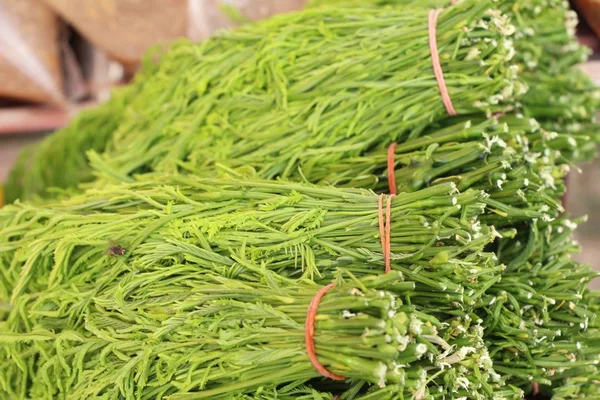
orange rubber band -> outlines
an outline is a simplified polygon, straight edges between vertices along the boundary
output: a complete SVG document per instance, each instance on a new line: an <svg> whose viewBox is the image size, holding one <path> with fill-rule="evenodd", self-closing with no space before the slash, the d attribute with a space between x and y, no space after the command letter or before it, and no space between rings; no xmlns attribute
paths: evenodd
<svg viewBox="0 0 600 400"><path fill-rule="evenodd" d="M388 197L386 207L386 237L387 243L385 257L384 256L385 264L385 273L389 273L391 270L391 204L392 200L395 195L393 194Z"/></svg>
<svg viewBox="0 0 600 400"><path fill-rule="evenodd" d="M397 190L395 176L395 150L397 146L397 143L393 143L388 147L387 164L387 168L388 180L389 190L390 194L397 195Z"/></svg>
<svg viewBox="0 0 600 400"><path fill-rule="evenodd" d="M383 199L386 195L382 194L378 196L378 213L379 231L382 250L385 254L385 248L386 244L385 237L385 224L384 220L383 203Z"/></svg>
<svg viewBox="0 0 600 400"><path fill-rule="evenodd" d="M385 214L385 222L384 219L383 203L384 193L378 197L379 224L379 228L385 267L385 273L388 273L392 270L391 265L391 205L392 199L396 196L393 194L387 198Z"/></svg>
<svg viewBox="0 0 600 400"><path fill-rule="evenodd" d="M307 313L305 325L305 342L306 350L312 365L322 376L335 380L345 380L346 378L342 376L334 374L328 370L318 361L316 353L314 340L315 330L315 321L319 305L321 300L329 290L331 290L336 284L332 283L318 290L307 309Z"/></svg>
<svg viewBox="0 0 600 400"><path fill-rule="evenodd" d="M436 32L436 25L438 17L442 11L440 8L435 10L431 10L429 14L429 43L432 60L433 68L436 79L444 105L449 115L453 116L457 115L456 111L453 106L445 81L443 72L440 61L438 50Z"/></svg>

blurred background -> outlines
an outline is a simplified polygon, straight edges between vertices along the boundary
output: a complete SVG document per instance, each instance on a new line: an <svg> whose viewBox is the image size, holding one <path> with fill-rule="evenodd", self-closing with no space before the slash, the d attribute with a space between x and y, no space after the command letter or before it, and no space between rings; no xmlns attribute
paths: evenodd
<svg viewBox="0 0 600 400"><path fill-rule="evenodd" d="M4 180L22 148L68 123L81 109L95 105L109 98L111 88L125 84L133 77L145 50L159 43L183 37L198 41L205 39L219 29L233 27L247 21L256 20L275 14L302 8L307 0L0 0L0 183ZM577 238L583 247L583 252L578 256L580 260L600 268L600 170L600 162L588 166L580 173L574 169L569 178L569 192L564 200L568 211L575 216L589 215L589 221L578 229ZM593 51L590 60L582 68L600 85L600 0L573 0L572 5L580 15L579 38ZM594 284L600 289L600 281Z"/></svg>

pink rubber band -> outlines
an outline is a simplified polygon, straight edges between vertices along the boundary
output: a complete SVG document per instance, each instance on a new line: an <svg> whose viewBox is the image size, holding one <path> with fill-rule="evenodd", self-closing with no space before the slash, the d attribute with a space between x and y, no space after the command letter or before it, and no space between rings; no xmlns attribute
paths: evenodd
<svg viewBox="0 0 600 400"><path fill-rule="evenodd" d="M445 81L440 61L438 50L436 34L436 28L437 18L442 11L440 8L435 10L431 10L429 14L429 42L434 72L444 105L449 115L456 116L457 114L453 106Z"/></svg>
<svg viewBox="0 0 600 400"><path fill-rule="evenodd" d="M385 231L386 237L386 251L384 256L385 266L385 273L387 274L392 270L391 265L391 204L392 200L396 195L392 194L387 198L386 211L386 227Z"/></svg>

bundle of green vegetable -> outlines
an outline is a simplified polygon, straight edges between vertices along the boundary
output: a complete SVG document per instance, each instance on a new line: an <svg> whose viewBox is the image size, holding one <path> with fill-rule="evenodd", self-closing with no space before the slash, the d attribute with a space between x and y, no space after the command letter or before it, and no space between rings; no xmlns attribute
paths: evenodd
<svg viewBox="0 0 600 400"><path fill-rule="evenodd" d="M107 151L94 164L113 179L129 181L132 174L151 171L172 172L179 170L182 161L211 166L242 156L250 163L262 163L261 177L286 177L313 166L337 161L412 135L416 136L431 123L447 115L432 68L428 25L429 11L425 9L315 9L276 17L268 21L221 34L199 45L185 43L173 47L164 58L152 80L130 105L129 112L137 115L117 130ZM489 11L495 2L470 0L442 12L437 22L437 42L447 87L458 114L507 111L522 88L510 63L513 52L510 36L514 29L505 18Z"/></svg>
<svg viewBox="0 0 600 400"><path fill-rule="evenodd" d="M561 0L507 0L498 2L496 6L508 16L516 29L514 36L515 62L520 67L521 78L530 89L520 100L525 115L536 118L547 129L563 133L581 134L591 136L596 143L600 141L598 137L598 128L595 124L587 130L574 130L573 127L580 123L588 125L600 108L599 98L600 93L594 82L574 66L587 60L588 50L583 46L579 45L575 33L577 17L574 11L570 10L568 2ZM360 7L404 6L408 5L428 8L435 7L449 7L451 2L447 0L352 0L348 1L330 0L314 0L308 5L314 7L338 7L342 5Z"/></svg>
<svg viewBox="0 0 600 400"><path fill-rule="evenodd" d="M586 76L584 72L577 70L572 70L568 74L556 76L542 73L531 74L528 78L530 89L523 100L524 114L543 120L568 121L590 121L598 110L598 98L600 94L597 85Z"/></svg>
<svg viewBox="0 0 600 400"><path fill-rule="evenodd" d="M337 268L345 268L357 276L385 272L378 199L372 192L349 189L324 188L301 184L265 181L223 180L159 176L136 184L103 188L44 208L21 205L6 207L0 211L0 268L3 272L0 293L5 300L59 284L67 284L80 269L92 279L101 276L109 269L123 267L118 258L107 256L110 240L125 248L125 258L132 257L144 264L160 263L164 265L190 260L220 275L247 279L266 268L283 276L309 278L322 283L331 282ZM391 267L418 283L413 298L422 298L452 313L460 312L447 302L457 300L466 311L498 278L503 267L495 264L493 254L481 252L499 233L478 223L477 218L484 208L483 192L470 190L458 194L454 184L446 183L412 193L402 193L392 199L389 211L391 216L390 231Z"/></svg>
<svg viewBox="0 0 600 400"><path fill-rule="evenodd" d="M539 218L548 220L557 216L562 210L560 199L564 192L563 178L569 170L569 164L580 159L581 154L572 158L581 148L594 146L590 138L582 135L577 138L543 130L535 120L509 115L500 120L476 118L454 123L446 128L435 128L424 132L422 137L406 140L395 147L393 160L395 184L399 192L410 192L439 184L454 183L461 192L470 188L487 193L480 201L486 204L488 213L480 218L483 222L509 231L502 233L510 236L514 223ZM388 149L380 149L355 157L340 156L341 160L315 164L292 173L289 178L339 186L372 188L379 192L388 192ZM280 157L267 160L247 151L246 154L230 154L227 166L221 166L221 170L242 178L260 176L272 166L280 163ZM215 176L209 160L203 164L188 163L180 165L186 172L196 176ZM330 153L324 153L328 158L338 157ZM95 164L98 159L95 155L92 160Z"/></svg>
<svg viewBox="0 0 600 400"><path fill-rule="evenodd" d="M539 72L526 77L531 90L522 98L523 114L537 118L544 129L562 134L567 138L572 137L574 141L582 137L590 138L588 144L584 146L580 145L577 153L573 155L574 161L582 161L591 159L595 156L597 145L600 141L599 125L595 122L595 117L600 107L600 92L597 85L588 78L582 71L575 69L560 75L546 74Z"/></svg>
<svg viewBox="0 0 600 400"><path fill-rule="evenodd" d="M147 264L138 259L130 261L129 268L90 281L84 270L62 286L19 298L0 336L2 351L14 361L0 367L1 380L11 398L68 399L231 399L233 395L260 393L262 387L297 385L321 377L306 355L304 325L309 304L319 289L314 283L289 281L269 273L261 281L253 283L216 276L193 263L171 265ZM314 343L319 362L332 373L369 382L381 387L392 386L365 398L384 398L392 389L395 397L440 398L452 396L486 399L497 393L520 393L517 389L501 389L501 378L494 372L481 337L483 330L475 326L461 333L406 304L412 286L397 271L389 274L341 281L327 293L318 308Z"/></svg>
<svg viewBox="0 0 600 400"><path fill-rule="evenodd" d="M441 183L454 182L460 191L472 188L484 191L489 195L483 200L492 212L482 218L500 227L521 220L555 217L558 211L563 211L558 199L564 192L562 181L572 160L563 156L574 152L588 143L589 138L583 136L576 140L571 137L544 131L535 120L514 116L505 116L499 120L476 118L454 123L445 128L436 128L425 131L421 137L400 142L394 149L393 172L397 192L410 192ZM379 192L388 192L388 149L380 149L355 157L343 158L339 161L317 164L302 169L290 177L299 180L305 179L312 182L332 184L336 186L361 187L373 189ZM269 168L270 164L265 160L260 161L249 152L244 155L233 154L226 167L220 167L229 173L261 175L260 168ZM197 166L191 163L182 165L185 170L194 175L214 174L208 163ZM272 164L278 163L279 158L274 158Z"/></svg>
<svg viewBox="0 0 600 400"><path fill-rule="evenodd" d="M600 292L584 292L584 298L590 311L594 313L596 318L589 321L590 328L587 332L583 333L576 337L572 338L571 343L573 349L571 359L577 358L582 367L565 370L562 365L554 370L553 379L555 388L552 394L553 399L558 400L584 399L593 400L598 400L600 397L600 368L600 317Z"/></svg>
<svg viewBox="0 0 600 400"><path fill-rule="evenodd" d="M486 341L496 367L504 376L509 376L514 384L525 388L530 381L550 387L557 369L568 371L584 366L595 366L598 362L598 353L593 353L598 338L593 339L594 330L588 330L596 315L596 310L589 306L590 299L586 289L591 280L599 276L597 272L572 260L570 256L580 250L570 237L577 223L564 217L550 222L536 221L527 233L518 235L515 240L500 240L498 254L507 267L500 282L491 287L483 301L486 314L481 314L486 328ZM582 357L583 351L595 356L587 358Z"/></svg>
<svg viewBox="0 0 600 400"><path fill-rule="evenodd" d="M504 12L516 29L514 36L515 42L515 59L523 71L542 71L553 74L563 73L575 65L586 61L589 50L578 44L575 34L575 28L578 22L576 13L570 9L568 2L563 0L500 0L495 3L495 7ZM311 0L307 7L404 7L443 8L454 7L452 0ZM461 3L460 0L454 3Z"/></svg>
<svg viewBox="0 0 600 400"><path fill-rule="evenodd" d="M221 163L229 165L234 157L246 162L252 156L260 163L276 157L287 164L264 168L260 175L268 177L302 173L298 169L352 156L378 144L374 140L388 143L409 127L414 137L423 128L412 111L418 107L417 117L426 117L420 106L438 106L426 120L444 113L432 72L428 52L425 16L395 20L393 11L365 10L358 19L348 10L313 10L220 36L198 47L184 43L174 49L159 68L160 77L150 73L142 79L145 89L132 106L102 162L95 156L95 166L112 179L126 180L128 174L152 169L174 171L181 161L189 161L203 170ZM540 1L494 1L516 24L516 61L541 71L524 74L534 93L523 99L526 115L534 117L548 117L557 111L543 106L545 100L559 104L562 115L586 115L585 120L557 121L540 121L544 127L560 133L567 131L596 139L596 129L574 130L582 121L587 128L589 117L598 107L597 101L579 100L582 90L597 95L587 78L579 75L575 78L563 72L585 55L573 39L572 14L561 2L554 2L552 7L541 7ZM492 74L500 84L503 69L511 69L497 56L511 51L511 47L503 48L503 35L512 30L500 14L490 11L479 21L471 12L461 24L477 25L472 42L479 41L484 26L492 31L472 47L456 27L448 29L459 36L448 36L449 49L466 45L465 50L447 54L456 60L445 66L444 43L440 44L445 75L463 79L450 81L450 93L460 88L470 95L479 90L477 81L469 81L475 74L477 78ZM377 32L393 23L407 24L401 27L394 26L397 35L404 34L411 24L420 25L422 42L418 46L423 52L423 68L415 68L414 59L401 54L407 51L413 52L413 43L389 36L407 45L388 55L381 50L386 41ZM498 92L480 91L482 98L472 100L485 110L513 91L510 84ZM426 83L432 98L412 96L399 107L388 97L409 95L413 89ZM352 39L366 44L369 35L378 36L368 54L342 53L349 50ZM336 20L353 20L352 31L342 25L326 34L311 22L316 19L334 25ZM291 36L313 38L312 42L294 43L294 52L281 46ZM441 2L428 3L394 0L390 4L426 7L447 5ZM385 12L389 19L379 18L381 25L369 27L368 20ZM478 61L487 66L479 75L475 70L461 70L469 64L472 69ZM375 107L373 93L385 94L383 106ZM41 154L35 157L38 165L48 164L47 158ZM82 180L76 177L58 186L69 186ZM397 79L410 80L401 87L392 87ZM417 75L404 74L405 61ZM290 56L275 58L272 48ZM472 1L452 8L473 8ZM360 78L360 85L339 85ZM463 112L474 111L473 104L465 104ZM389 65L379 63L379 56L389 58ZM361 0L361 5L379 5L369 0ZM19 197L9 188L9 201ZM364 23L364 28L358 36L354 29ZM89 170L78 165L76 169L88 175ZM199 82L186 83L196 76L202 77ZM540 81L540 73L553 75ZM377 68L367 68L369 62L376 62ZM71 134L65 132L57 136L67 139ZM383 110L392 108L393 119ZM40 182L32 172L30 181ZM337 79L328 79L333 70ZM329 114L333 124L325 123ZM311 18L310 29L304 22ZM199 61L194 53L204 56ZM318 44L325 46L316 52Z"/></svg>

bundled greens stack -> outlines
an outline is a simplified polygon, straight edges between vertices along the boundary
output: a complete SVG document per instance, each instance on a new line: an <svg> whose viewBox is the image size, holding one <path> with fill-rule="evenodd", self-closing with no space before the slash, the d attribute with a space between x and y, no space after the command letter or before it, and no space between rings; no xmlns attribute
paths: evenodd
<svg viewBox="0 0 600 400"><path fill-rule="evenodd" d="M17 204L1 210L0 259L3 303L10 301L0 335L3 355L15 361L0 366L0 380L5 391L15 397L55 398L71 393L72 398L153 398L172 394L172 399L229 398L230 394L251 392L270 382L299 384L319 376L307 360L302 326L308 304L318 288L313 284L288 280L299 276L326 283L341 279L336 270L342 268L361 279L328 293L317 319L317 352L322 362L335 372L386 387L372 397L415 393L444 395L446 390L483 399L498 393L520 394L517 388L503 388L501 377L494 371L472 309L489 287L496 283L503 268L483 248L496 234L473 222L484 207L477 192L456 193L452 183L394 197L392 247L394 273L371 276L382 270L376 194L364 191L265 181L220 181L164 176L159 180L106 188L43 208ZM109 250L118 245L122 253ZM159 186L170 180L174 186Z"/></svg>
<svg viewBox="0 0 600 400"><path fill-rule="evenodd" d="M286 35L306 36L298 31L302 26L293 32L280 28L283 23L302 23L302 19L298 20L285 16L270 24L265 23L262 31L253 26L246 29L264 38L266 29L272 32L282 31L279 37L253 41L244 31L238 39L227 37L234 34L224 34L202 45L196 51L204 55L201 61L189 56L190 52L186 50L194 46L187 43L176 46L160 65L146 68L147 72L139 80L147 86L134 103L128 96L127 103L133 102L128 113L129 116L116 133L112 126L106 125L108 136L117 135L117 139L110 145L104 162L95 161L102 175L121 180L132 172L146 171L150 169L164 169L171 172L178 167L178 160L190 161L201 169L214 168L216 163L228 164L231 159L241 157L248 162L251 157L264 157L259 162L266 164L275 151L278 155L282 149L273 145L273 149L264 148L258 149L258 142L262 143L267 130L280 137L287 133L286 139L275 143L298 146L291 140L305 142L307 134L314 134L323 118L317 100L303 111L307 122L304 127L310 132L296 132L303 127L295 123L296 127L285 127L283 132L276 112L272 112L272 105L285 105L284 110L288 108L284 97L295 90L292 79L303 80L292 70L288 71L280 58L279 67L286 78L283 82L268 79L271 73L269 62L256 66L254 60L268 60L272 55L266 56L255 52L252 60L249 52L262 46L266 47L265 51L270 51L269 43ZM597 107L597 92L587 77L579 76L573 77L570 67L585 58L585 52L573 39L573 17L562 1L553 2L550 8L547 3L531 0L505 1L492 4L506 11L518 28L515 33L516 61L524 69L530 69L534 72L524 74L524 80L530 85L532 94L524 96L523 102L527 116L545 119L541 123L547 130L561 132L567 129L571 133L596 139L596 130L588 122ZM220 90L227 89L226 97L232 96L236 83L242 80L245 88L249 89L250 74L257 74L258 78L252 83L260 92L273 86L284 92L277 96L263 99L270 104L261 110L257 98L247 97L248 102L244 101L244 105L253 104L252 116L266 114L262 121L250 121L248 115L243 115L243 126L231 119L232 107L227 104L227 113L223 114L216 108L220 105L212 100L222 95L218 91L212 95L211 87L215 86ZM39 179L41 173L31 173L23 178L17 170L13 175L13 182L31 182L27 186L38 185L41 189L25 189L21 194L13 183L7 190L10 201L18 197L29 198L28 193L37 194L51 186L69 187L89 179L90 170L79 165L72 169L87 176L82 177L69 173L60 175L66 178L53 178L54 171L50 168L43 169L43 174L50 175L47 179ZM297 150L290 148L285 151L295 155L289 165L269 168L263 175L267 177L297 173L289 169L330 161L321 157L306 155L302 148ZM309 75L323 88L331 71L350 69L356 78L356 68L341 64L334 58L337 53L328 52L332 57L321 57L323 72L321 79L315 68L302 65L302 73ZM488 47L503 45L502 34L510 33L512 28L504 22L500 22L504 17L496 13L491 13L477 24L481 27L494 28L494 23L504 24L504 28L499 36L483 38ZM343 153L339 158L347 157L348 153L355 154L358 149L370 145L370 141L341 144L335 147L321 142L316 146L326 146L329 154ZM507 95L513 91L509 86L505 90L492 93L481 99L474 99L479 107L486 111L488 103L496 103ZM397 0L385 2L391 5L407 5L423 7L436 6L447 6L445 1L435 1L428 3ZM489 64L489 51L471 46L467 57L473 62L483 55L481 62ZM233 144L229 138L238 136L242 131L247 138L255 128L261 131L256 140L243 141L232 148ZM192 71L197 71L198 76L202 76L202 86L207 86L199 94L196 89L198 84L188 85L183 80L191 79ZM57 143L59 137L67 142L72 134L65 131L57 135L53 143L48 143L48 148L60 149L65 146ZM36 165L50 164L49 157L40 152L35 156L23 154L23 159L39 160ZM360 134L360 120L348 116L349 128L353 134ZM427 48L421 44L421 48L425 51L425 65L416 72L422 78L422 71L430 70ZM195 136L172 141L173 134L187 131ZM384 4L366 0L362 0L348 5L374 6ZM561 117L559 122L549 117L558 111L565 115L579 117L566 119ZM347 98L341 96L340 101L359 111L363 102L355 104L349 103ZM330 13L313 11L314 15L305 17L319 20ZM173 108L172 117L166 116L161 117L167 103ZM436 100L438 95L431 74L428 78ZM421 104L434 104L441 108L441 101L428 101L423 98ZM387 133L390 141L401 133L397 130ZM208 130L214 138L212 147L204 132ZM336 87L338 94L354 90L350 88ZM148 104L156 104L160 109L159 114L154 113ZM241 98L258 94L242 92L234 95ZM104 151L104 143L100 146L90 146L91 150ZM197 120L189 120L186 108L196 116ZM78 145L76 150L82 158L85 149ZM178 126L177 130L169 134L167 126ZM414 119L410 113L403 112L403 119ZM114 108L122 109L117 95ZM290 62L294 62L300 53L295 51ZM346 135L344 126L339 126L339 134ZM545 107L545 104L560 104L560 107ZM403 64L395 62L396 70L400 70ZM370 123L365 114L358 117ZM510 46L497 52L512 51ZM192 89L189 93L181 89L186 86ZM86 122L82 121L76 124L85 128ZM127 159L118 158L125 153L129 154ZM154 68L159 70L160 77L155 76ZM339 136L334 134L333 140L340 142ZM332 127L326 125L321 128L331 131ZM452 72L444 65L447 76ZM195 102L199 95L204 102ZM325 108L330 100L323 99ZM140 118L152 112L152 117ZM82 138L89 135L77 132ZM226 85L218 85L225 78ZM268 140L274 140L275 136L269 135ZM276 126L275 130L270 130L268 126ZM206 57L210 54L215 54L215 58ZM334 4L333 0L321 2ZM402 80L411 79L403 75ZM239 59L247 62L233 62ZM371 75L372 70L364 68ZM387 74L394 74L391 68ZM464 73L474 75L474 71ZM573 99L581 99L578 104ZM465 113L469 109L458 110ZM297 114L298 120L303 114ZM227 133L233 129L236 133ZM364 42L368 39L359 37ZM175 105L175 98L180 98ZM392 103L385 103L388 108ZM284 118L289 118L286 111ZM303 161L308 156L311 160ZM395 113L402 111L396 108ZM318 90L319 95L325 94ZM326 35L322 40L328 40ZM464 87L466 82L460 82ZM43 184L49 179L49 184Z"/></svg>
<svg viewBox="0 0 600 400"><path fill-rule="evenodd" d="M266 279L310 278L323 284L336 280L340 268L402 298L402 310L438 327L445 342L427 337L444 350L433 354L443 366L455 342L478 350L477 361L489 376L481 382L480 373L469 372L458 354L462 367L430 379L418 371L431 369L415 360L408 364L419 378L414 384L428 392L440 385L442 395L459 381L473 398L488 399L505 377L526 389L527 373L543 384L548 371L535 367L562 363L566 346L573 347L572 337L586 334L582 325L593 313L576 304L592 274L587 268L576 269L566 255L573 251L566 220L539 226L542 231L554 226L556 239L535 238L536 247L523 249L516 240L498 250L502 258L512 262L507 272L484 248L498 233L477 221L485 205L481 194L470 190L458 195L454 183L440 184L411 193L402 193L392 200L392 275L370 276L384 269L378 232L377 196L367 191L326 188L283 182L209 179L159 176L133 184L108 187L41 208L24 205L7 206L1 211L0 260L3 301L8 304L0 337L7 355L19 362L6 364L0 371L6 390L20 397L28 393L86 393L82 398L104 394L110 398L134 398L134 387L140 397L205 389L210 399L220 385L206 386L173 368L172 375L155 375L145 371L142 379L161 383L161 392L143 392L137 362L140 349L155 345L152 337L129 335L152 326L168 333L181 331L196 308L181 306L182 318L167 319L174 313L165 308L182 302L204 281L215 300L226 298L224 287L238 285L254 296ZM365 398L384 399L399 393L391 377L390 385L364 393ZM257 390L251 373L238 376L240 392ZM115 338L137 340L139 344L123 343L94 347L93 342ZM356 314L346 301L337 303L343 319ZM497 391L507 398L520 398L522 391L509 387ZM168 334L156 351L179 348ZM268 295L285 304L283 291L270 286ZM170 362L186 363L185 345ZM347 341L348 349L324 350L353 355L355 346ZM568 340L558 353L552 340L564 337ZM546 309L570 301L565 313ZM36 359L39 351L54 356L40 364ZM535 282L521 283L532 267ZM178 375L188 384L167 385ZM246 355L248 342L233 341ZM32 377L51 368L42 382ZM467 343L457 339L480 332ZM66 350L64 341L82 343ZM301 383L311 386L306 380L316 377L314 370ZM205 398L201 390L188 398ZM492 371L492 359L503 379ZM230 361L213 361L222 368ZM533 365L529 366L529 351L533 352ZM113 358L106 358L110 351L118 351ZM457 374L473 381L456 380ZM248 303L263 304L256 297ZM366 380L365 371L354 370ZM208 320L210 327L221 317ZM124 317L113 317L114 312L124 313ZM333 343L347 343L336 337ZM224 338L217 346L227 346ZM578 321L573 329L567 324ZM101 328L91 320L97 318Z"/></svg>
<svg viewBox="0 0 600 400"><path fill-rule="evenodd" d="M50 186L68 188L98 178L82 193L41 204L17 203L0 210L0 349L0 387L10 398L121 399L331 399L338 394L342 400L445 399L518 399L538 389L559 399L591 398L599 392L598 295L585 289L598 274L570 258L579 248L570 238L578 222L563 215L564 178L573 164L593 158L597 148L598 89L573 67L586 53L573 41L573 16L563 2L543 0L464 0L449 8L446 1L359 0L334 8L335 0L319 0L310 9L221 34L201 44L179 43L108 104L81 117L77 123L41 145L30 169L13 174L12 197L35 198ZM341 383L322 379L307 355L304 326L308 305L319 290L334 282L316 316L316 354L325 368L348 379ZM432 68L427 21L430 6L445 6L437 23L437 39L445 79L458 116L448 118ZM66 175L60 178L42 167L55 144L66 155L76 149L90 149L88 166L81 153L64 159ZM65 146L77 130L87 132L67 150ZM380 195L396 186L397 196Z"/></svg>
<svg viewBox="0 0 600 400"><path fill-rule="evenodd" d="M171 172L178 170L181 161L190 161L199 166L210 166L243 156L250 162L262 163L262 177L286 176L316 163L328 163L412 135L446 114L431 66L431 55L428 45L428 10L420 8L411 10L337 10L317 9L286 15L232 32L225 32L201 44L181 43L173 46L129 103L123 120L98 163L101 174L111 179L128 180L132 174L151 170ZM443 12L437 24L439 49L449 91L459 114L507 111L524 87L515 77L516 68L509 63L513 53L510 37L513 29L507 19L489 12L495 2L488 0L466 2Z"/></svg>

